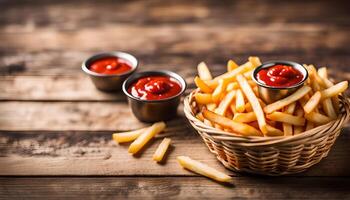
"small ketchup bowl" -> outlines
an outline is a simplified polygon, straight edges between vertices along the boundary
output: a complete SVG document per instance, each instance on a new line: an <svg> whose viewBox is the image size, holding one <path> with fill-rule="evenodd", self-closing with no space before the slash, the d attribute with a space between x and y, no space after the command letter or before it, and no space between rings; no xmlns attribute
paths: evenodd
<svg viewBox="0 0 350 200"><path fill-rule="evenodd" d="M186 82L181 76L173 72L164 70L159 70L155 71L148 71L132 74L123 84L123 91L126 95L130 106L133 113L137 119L143 122L153 122L170 120L177 115L177 109L180 102L181 95L183 94L186 89Z"/></svg>
<svg viewBox="0 0 350 200"><path fill-rule="evenodd" d="M89 75L96 88L100 90L108 92L121 91L123 82L133 73L135 72L138 66L138 61L133 55L123 52L113 51L115 52L108 52L96 54L92 56L86 60L82 63L82 69L85 73Z"/></svg>
<svg viewBox="0 0 350 200"><path fill-rule="evenodd" d="M306 68L302 65L298 63L290 61L270 61L264 63L260 66L255 69L253 73L252 78L258 85L258 91L262 99L266 103L272 103L292 93L298 89L303 86L308 77L308 72Z"/></svg>

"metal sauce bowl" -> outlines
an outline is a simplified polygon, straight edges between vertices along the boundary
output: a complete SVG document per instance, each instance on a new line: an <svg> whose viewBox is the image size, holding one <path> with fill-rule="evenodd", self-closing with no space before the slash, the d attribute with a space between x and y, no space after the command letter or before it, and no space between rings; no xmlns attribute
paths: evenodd
<svg viewBox="0 0 350 200"><path fill-rule="evenodd" d="M115 51L113 52L108 52L96 54L92 56L86 60L82 63L82 69L85 73L89 75L96 88L103 91L110 92L117 91L121 91L122 87L122 84L126 78L130 76L131 74L135 72L138 66L138 62L136 58L132 55L124 52ZM129 63L132 68L131 70L124 73L118 74L101 74L94 72L89 69L90 65L95 61L107 57L115 57L120 58L125 60Z"/></svg>
<svg viewBox="0 0 350 200"><path fill-rule="evenodd" d="M171 119L177 115L177 108L180 102L181 95L183 94L186 89L186 83L184 79L179 75L173 72L164 70L159 70L155 71L148 71L136 73L131 76L124 82L122 87L123 91L128 98L129 105L132 111L136 118L143 122L150 122L165 121ZM172 97L164 99L158 100L143 100L139 98L134 96L127 91L128 89L134 82L143 77L149 76L153 76L156 75L162 75L169 76L177 80L181 86L181 91L176 95Z"/></svg>
<svg viewBox="0 0 350 200"><path fill-rule="evenodd" d="M298 63L290 61L270 61L264 63L253 71L252 78L257 84L258 86L258 91L260 95L260 96L264 102L269 104L283 98L292 93L302 86L303 86L308 77L308 72L306 68L302 65ZM257 79L257 73L262 69L271 67L275 65L280 65L278 64L291 66L301 72L303 76L303 79L298 83L292 86L287 87L283 87L269 86L261 82Z"/></svg>

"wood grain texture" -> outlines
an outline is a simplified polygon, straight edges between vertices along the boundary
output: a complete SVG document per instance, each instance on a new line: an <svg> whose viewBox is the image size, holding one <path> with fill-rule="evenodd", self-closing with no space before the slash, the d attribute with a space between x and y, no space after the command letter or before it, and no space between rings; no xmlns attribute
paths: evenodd
<svg viewBox="0 0 350 200"><path fill-rule="evenodd" d="M63 132L58 131L24 132L0 132L0 168L0 175L39 176L58 176L62 175L79 176L132 176L136 175L140 176L144 175L149 176L166 176L179 175L188 176L193 174L181 169L176 160L176 156L183 155L189 156L193 158L232 175L237 176L241 175L226 170L209 151L198 135L188 125L184 126L185 122L178 121L168 122L168 127L165 132L152 142L139 154L135 157L128 154L127 149L129 144L117 145L111 139L112 132L69 131ZM350 138L349 132L349 128L346 128L337 140L328 157L315 166L303 173L294 175L295 176L350 176L348 168L350 164L350 158L348 153L350 149L348 142ZM152 159L153 154L164 136L172 138L172 147L165 163L160 165L153 162Z"/></svg>
<svg viewBox="0 0 350 200"><path fill-rule="evenodd" d="M76 178L67 177L63 178L0 178L0 198L23 199L35 199L45 197L45 199L64 199L68 198L87 199L102 199L100 198L124 199L128 198L135 199L147 198L158 199L226 199L231 198L238 199L350 199L350 193L347 186L350 184L350 179L346 178L329 178L315 177L311 178L293 177L276 178L256 177L235 177L233 186L221 185L205 178L201 177L120 177L98 178Z"/></svg>
<svg viewBox="0 0 350 200"><path fill-rule="evenodd" d="M2 13L1 24L12 24L24 26L30 24L37 26L49 26L55 24L57 28L66 29L75 29L78 27L89 27L104 23L133 23L143 25L153 24L196 23L200 23L204 24L211 23L268 23L289 23L293 22L304 23L326 24L328 23L347 24L348 11L346 1L331 1L324 0L315 2L298 0L286 3L277 0L259 1L255 0L235 1L225 1L215 2L208 0L196 0L189 2L185 0L169 1L165 2L160 0L141 1L118 1L102 0L98 1L88 0L79 0L72 1L66 0L58 2L47 0L32 1L2 1L0 9ZM128 11L126 12L115 12L115 10Z"/></svg>
<svg viewBox="0 0 350 200"><path fill-rule="evenodd" d="M223 74L228 58L243 64L250 55L260 56L263 61L281 59L329 67L334 80L350 80L349 5L347 1L305 1L299 0L286 2L275 0L260 1L252 0L236 1L184 0L170 1L152 0L148 1L72 0L55 1L47 0L5 0L0 3L0 199L51 199L74 198L85 199L108 198L143 198L166 199L191 198L210 199L216 198L293 199L349 199L349 169L349 125L345 128L327 157L320 163L303 173L291 176L274 178L239 174L226 170L208 150L180 112L180 117L169 122L165 135L173 139L173 146L165 163L158 165L151 159L160 139L155 139L135 158L127 153L128 145L117 145L111 139L111 134L117 130L123 131L147 126L135 120L122 94L108 94L97 91L80 69L81 63L92 54L103 51L121 50L134 54L140 61L140 71L159 69L173 70L183 76L192 88L197 63L206 61L214 75ZM234 176L234 186L227 187L182 169L175 161L176 155L187 155Z"/></svg>
<svg viewBox="0 0 350 200"><path fill-rule="evenodd" d="M0 118L0 130L62 130L108 130L112 131L121 130L127 130L140 128L144 125L134 117L126 102L107 102L103 103L99 102L80 102L76 103L70 102L20 102L6 101L0 103L0 109L1 113Z"/></svg>
<svg viewBox="0 0 350 200"><path fill-rule="evenodd" d="M23 51L27 52L34 51L43 51L63 49L67 51L82 51L86 50L105 51L119 50L141 54L162 52L165 53L186 53L195 54L212 52L225 45L225 50L232 53L249 52L253 53L258 52L272 53L277 52L295 52L330 51L348 52L349 39L347 39L348 29L334 26L289 24L288 31L285 31L286 27L280 24L252 25L231 25L227 26L211 25L182 25L142 26L130 24L119 24L115 23L91 28L82 28L76 31L62 31L49 28L36 28L30 31L22 30L23 27L15 27L8 30L1 30L1 36L0 50L5 50L9 52L14 52ZM138 36L142 31L142 37Z"/></svg>

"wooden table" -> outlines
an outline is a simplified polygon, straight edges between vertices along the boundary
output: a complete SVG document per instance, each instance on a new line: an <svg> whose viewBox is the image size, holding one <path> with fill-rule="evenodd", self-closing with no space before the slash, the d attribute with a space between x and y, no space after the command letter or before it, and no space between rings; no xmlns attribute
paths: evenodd
<svg viewBox="0 0 350 200"><path fill-rule="evenodd" d="M166 132L173 140L173 147L165 164L155 164L151 157L160 140L154 140L138 158L127 154L127 145L117 145L110 139L113 132L139 128L147 125L137 121L130 111L123 94L108 94L97 91L88 78L81 72L80 63L92 54L103 51L122 50L136 55L140 62L140 70L166 69L174 71L185 77L189 85L189 91L194 88L193 78L196 73L196 65L201 61L206 61L216 76L225 70L226 61L231 58L242 64L250 55L259 55L263 61L274 59L284 59L330 67L332 75L336 80L350 80L350 23L349 3L338 1L250 1L176 1L170 2L160 1L70 1L9 1L0 1L0 176L0 198L62 198L71 197L79 199L103 197L107 198L150 197L162 199L173 198L248 198L271 199L289 198L330 199L350 199L350 171L350 127L345 127L328 157L304 173L281 177L267 177L241 174L226 170L208 150L194 130L188 123L180 107L179 117L169 122ZM234 186L225 186L182 169L174 159L179 155L187 155L234 176Z"/></svg>

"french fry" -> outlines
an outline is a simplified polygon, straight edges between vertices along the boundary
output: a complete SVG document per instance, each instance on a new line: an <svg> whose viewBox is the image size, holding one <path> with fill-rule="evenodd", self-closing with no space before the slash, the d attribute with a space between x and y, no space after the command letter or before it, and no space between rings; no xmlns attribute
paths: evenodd
<svg viewBox="0 0 350 200"><path fill-rule="evenodd" d="M341 93L345 91L348 87L348 81L343 81L339 83L322 91L321 90L322 99L324 99L332 97L337 96Z"/></svg>
<svg viewBox="0 0 350 200"><path fill-rule="evenodd" d="M112 137L115 142L120 143L130 142L133 141L143 133L146 129L147 128L143 128L141 129L140 129L132 131L117 133L113 133Z"/></svg>
<svg viewBox="0 0 350 200"><path fill-rule="evenodd" d="M294 135L296 135L302 133L304 130L304 126L294 126ZM299 107L296 111L296 116L301 117L303 117L304 113L303 108L301 108Z"/></svg>
<svg viewBox="0 0 350 200"><path fill-rule="evenodd" d="M164 138L158 147L153 155L153 160L157 162L161 162L162 161L167 150L170 145L171 141L172 140L168 138Z"/></svg>
<svg viewBox="0 0 350 200"><path fill-rule="evenodd" d="M337 118L337 114L335 110L331 99L329 98L328 98L322 101L322 107L327 116L331 118L331 119L335 119Z"/></svg>
<svg viewBox="0 0 350 200"><path fill-rule="evenodd" d="M240 74L244 73L252 69L253 69L253 65L249 62L246 62L246 63L231 71L223 74L219 76L218 76L212 80L208 81L210 86L211 85L215 86L216 83L216 85L220 82L218 81L224 79L227 80L229 82L231 82L235 80L237 75Z"/></svg>
<svg viewBox="0 0 350 200"><path fill-rule="evenodd" d="M203 116L207 119L214 123L218 124L224 127L232 129L235 132L244 136L262 136L262 133L253 127L243 123L236 122L230 119L224 117L213 112L207 110L203 110Z"/></svg>
<svg viewBox="0 0 350 200"><path fill-rule="evenodd" d="M200 88L201 91L205 93L212 93L213 91L213 89L208 86L204 81L197 76L196 76L194 80L195 83L198 88Z"/></svg>
<svg viewBox="0 0 350 200"><path fill-rule="evenodd" d="M211 111L214 112L217 107L217 104L215 103L210 103L206 105L206 108Z"/></svg>
<svg viewBox="0 0 350 200"><path fill-rule="evenodd" d="M282 125L283 127L283 131L285 136L292 136L293 134L293 126L291 124L287 123L283 123ZM296 102L292 102L294 103L289 104L286 109L285 112L288 114L293 114L296 107Z"/></svg>
<svg viewBox="0 0 350 200"><path fill-rule="evenodd" d="M156 135L165 129L166 126L164 122L158 122L156 123L155 123L150 127L145 130L136 140L131 143L128 149L128 152L134 154L138 152L146 144Z"/></svg>
<svg viewBox="0 0 350 200"><path fill-rule="evenodd" d="M219 171L204 164L198 161L196 161L186 156L179 156L178 155L177 160L182 167L202 175L220 182L231 182L232 180L232 178L224 173Z"/></svg>
<svg viewBox="0 0 350 200"><path fill-rule="evenodd" d="M198 93L197 92L194 96L197 103L202 104L208 104L213 102L213 99L211 94Z"/></svg>
<svg viewBox="0 0 350 200"><path fill-rule="evenodd" d="M197 68L199 77L203 80L212 80L212 76L209 69L208 69L207 65L203 62L202 62L198 64Z"/></svg>
<svg viewBox="0 0 350 200"><path fill-rule="evenodd" d="M281 112L276 111L272 113L267 115L266 118L271 120L276 121L292 124L292 125L303 126L305 123L305 119L302 117L295 116L290 114L288 114Z"/></svg>
<svg viewBox="0 0 350 200"><path fill-rule="evenodd" d="M319 68L317 72L319 77L324 79L328 79L328 72L326 67L321 67L323 68Z"/></svg>
<svg viewBox="0 0 350 200"><path fill-rule="evenodd" d="M253 67L255 68L261 65L262 64L259 58L259 57L254 56L250 56L248 59L251 64L252 62Z"/></svg>
<svg viewBox="0 0 350 200"><path fill-rule="evenodd" d="M253 110L256 115L258 123L259 123L259 127L262 132L262 133L266 134L267 132L265 117L265 116L262 109L258 99L255 95L252 89L245 78L241 75L240 74L236 76L239 86L240 84L241 89L248 100L252 106Z"/></svg>
<svg viewBox="0 0 350 200"><path fill-rule="evenodd" d="M221 80L220 79L219 84L212 94L212 99L216 104L219 101L223 94L226 90L226 87L228 83L229 82L225 80Z"/></svg>
<svg viewBox="0 0 350 200"><path fill-rule="evenodd" d="M293 126L292 125L287 123L283 123L282 125L283 127L283 131L285 136L292 136L293 134Z"/></svg>
<svg viewBox="0 0 350 200"><path fill-rule="evenodd" d="M233 60L229 60L227 64L227 71L229 72L239 67Z"/></svg>
<svg viewBox="0 0 350 200"><path fill-rule="evenodd" d="M226 92L232 91L232 90L240 88L239 87L239 86L237 82L232 82L228 84L226 88Z"/></svg>
<svg viewBox="0 0 350 200"><path fill-rule="evenodd" d="M253 71L255 70L250 70L244 73L243 74L246 79L250 80L252 77Z"/></svg>
<svg viewBox="0 0 350 200"><path fill-rule="evenodd" d="M297 90L297 91L285 98L277 101L264 107L264 112L267 113L271 113L284 107L298 100L308 93L311 89L309 86L303 86L303 87Z"/></svg>
<svg viewBox="0 0 350 200"><path fill-rule="evenodd" d="M311 80L311 85L314 91L315 92L320 90L320 89L325 87L325 83L323 81L318 75L316 68L312 65L308 65L306 68L308 69L309 75L312 81Z"/></svg>
<svg viewBox="0 0 350 200"><path fill-rule="evenodd" d="M246 113L236 113L233 118L233 121L244 123L247 123L252 122L257 120L256 116L254 112L250 112Z"/></svg>
<svg viewBox="0 0 350 200"><path fill-rule="evenodd" d="M310 121L318 125L325 124L331 121L332 119L326 116L319 113L314 112L310 112L312 113L305 114L305 118Z"/></svg>
<svg viewBox="0 0 350 200"><path fill-rule="evenodd" d="M296 102L292 102L294 103L289 104L287 107L285 112L288 114L293 114L295 110L296 106Z"/></svg>
<svg viewBox="0 0 350 200"><path fill-rule="evenodd" d="M269 125L267 125L268 134L267 132L266 136L283 136L284 134L285 133L280 130L276 128Z"/></svg>
<svg viewBox="0 0 350 200"><path fill-rule="evenodd" d="M236 100L235 104L237 112L244 112L245 108L245 103L243 94L241 90L239 88L236 92Z"/></svg>
<svg viewBox="0 0 350 200"><path fill-rule="evenodd" d="M309 100L303 107L303 108L306 113L309 113L313 111L318 105L321 99L321 93L318 91L314 93L314 94Z"/></svg>
<svg viewBox="0 0 350 200"><path fill-rule="evenodd" d="M226 111L234 98L236 95L236 91L234 90L230 92L226 94L226 95L220 103L218 107L215 112L218 114L219 114L223 116L225 115Z"/></svg>

